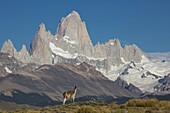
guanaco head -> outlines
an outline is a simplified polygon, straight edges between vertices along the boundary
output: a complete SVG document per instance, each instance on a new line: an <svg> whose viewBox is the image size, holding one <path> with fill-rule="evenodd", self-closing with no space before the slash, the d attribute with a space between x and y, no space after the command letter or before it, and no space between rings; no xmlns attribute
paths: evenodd
<svg viewBox="0 0 170 113"><path fill-rule="evenodd" d="M77 86L75 86L75 89L77 89Z"/></svg>

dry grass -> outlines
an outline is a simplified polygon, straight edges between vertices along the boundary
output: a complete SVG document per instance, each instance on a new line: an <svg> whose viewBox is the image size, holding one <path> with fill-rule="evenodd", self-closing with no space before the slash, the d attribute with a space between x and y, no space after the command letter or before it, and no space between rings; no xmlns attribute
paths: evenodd
<svg viewBox="0 0 170 113"><path fill-rule="evenodd" d="M102 102L86 102L69 104L62 106L64 105L58 105L51 107L45 107L38 109L32 109L34 110L28 109L21 109L10 112L6 111L1 111L0 109L0 113L170 113L170 102L168 101L160 101L152 99L146 99L148 100L142 99L134 99L130 100L126 103L121 105L113 104L115 103L109 104Z"/></svg>

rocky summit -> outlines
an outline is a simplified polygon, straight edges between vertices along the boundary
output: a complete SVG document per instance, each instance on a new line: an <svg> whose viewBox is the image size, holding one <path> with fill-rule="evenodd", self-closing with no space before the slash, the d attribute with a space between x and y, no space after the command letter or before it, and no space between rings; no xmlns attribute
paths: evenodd
<svg viewBox="0 0 170 113"><path fill-rule="evenodd" d="M111 39L107 42L103 44L99 43L93 45L89 36L85 22L81 18L79 14L75 11L73 11L67 16L62 18L54 35L49 31L48 31L43 23L40 24L34 37L31 43L28 51L24 44L19 52L16 50L11 40L5 41L1 49L0 56L0 99L2 100L11 101L24 104L38 105L42 106L56 103L57 102L61 102L63 91L72 89L76 84L78 87L78 92L77 96L78 100L107 100L113 98L118 100L119 97L128 99L130 98L139 97L141 93L148 92L156 94L163 92L169 93L169 82L170 62L164 60L160 62L156 60L152 60L148 58L146 53L141 50L137 45L126 45L123 48L118 38ZM22 100L17 98L22 97Z"/></svg>
<svg viewBox="0 0 170 113"><path fill-rule="evenodd" d="M5 53L9 53L12 56L25 63L47 64L63 63L76 62L74 61L84 62L84 61L99 68L104 68L109 70L112 65L116 65L123 64L123 61L129 62L130 61L140 62L144 55L147 59L147 55L139 48L135 45L128 45L123 48L122 47L118 38L112 39L111 39L107 42L104 44L97 43L97 44L93 46L92 42L87 30L85 22L81 20L81 18L79 14L75 11L73 11L67 16L62 18L54 35L49 32L51 31L47 31L45 25L41 23L30 45L30 48L29 53L26 49L24 45L21 51L17 52L15 48L10 40L4 42L1 52Z"/></svg>

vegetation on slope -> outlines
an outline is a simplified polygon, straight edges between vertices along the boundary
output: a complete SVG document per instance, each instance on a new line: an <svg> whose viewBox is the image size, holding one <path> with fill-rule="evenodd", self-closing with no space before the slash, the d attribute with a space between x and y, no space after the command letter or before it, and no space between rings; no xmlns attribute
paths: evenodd
<svg viewBox="0 0 170 113"><path fill-rule="evenodd" d="M153 99L131 99L133 100L129 100L127 103L119 105L114 103L110 104L109 104L102 102L84 102L62 105L58 105L50 107L46 107L34 109L20 109L13 111L7 111L1 110L0 113L169 113L170 111L170 101L160 101Z"/></svg>

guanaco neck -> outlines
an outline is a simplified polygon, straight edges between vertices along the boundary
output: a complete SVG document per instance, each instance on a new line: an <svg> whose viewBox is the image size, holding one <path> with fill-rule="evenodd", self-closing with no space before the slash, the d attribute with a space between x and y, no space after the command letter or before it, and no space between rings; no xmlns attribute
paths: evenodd
<svg viewBox="0 0 170 113"><path fill-rule="evenodd" d="M77 88L74 89L74 94L76 94Z"/></svg>

